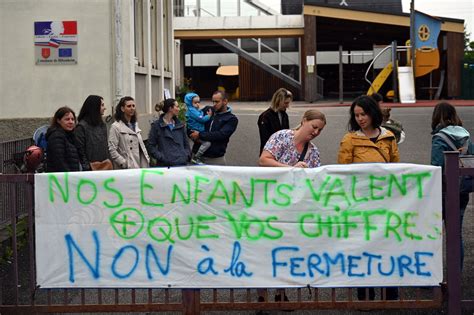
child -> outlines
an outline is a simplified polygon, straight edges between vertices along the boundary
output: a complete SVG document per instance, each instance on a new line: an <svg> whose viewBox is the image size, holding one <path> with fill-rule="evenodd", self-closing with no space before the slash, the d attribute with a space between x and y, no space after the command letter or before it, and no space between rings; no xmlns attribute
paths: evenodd
<svg viewBox="0 0 474 315"><path fill-rule="evenodd" d="M195 93L189 93L185 95L184 100L187 108L186 115L188 134L193 131L203 132L205 129L204 124L208 122L213 114L212 110L208 109L206 114L200 109L200 100L199 96ZM200 145L198 150L190 161L194 164L203 164L201 158L207 149L211 146L211 142L205 141L201 141L201 145Z"/></svg>
<svg viewBox="0 0 474 315"><path fill-rule="evenodd" d="M391 108L383 107L382 109L381 107L383 117L383 121L381 126L393 132L396 138L397 142L397 144L400 144L404 142L405 138L405 132L404 132L402 124L400 122L393 119L390 119L390 114Z"/></svg>

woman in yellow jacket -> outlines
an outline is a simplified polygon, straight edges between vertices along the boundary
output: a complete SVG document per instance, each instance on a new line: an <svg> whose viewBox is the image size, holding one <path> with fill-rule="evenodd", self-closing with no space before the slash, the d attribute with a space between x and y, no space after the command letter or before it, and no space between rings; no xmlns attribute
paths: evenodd
<svg viewBox="0 0 474 315"><path fill-rule="evenodd" d="M395 162L399 162L399 153L396 139L393 133L381 126L383 118L381 110L378 104L370 96L360 96L353 101L350 110L349 131L341 141L338 156L338 164L363 163L375 163L379 162L384 163Z"/></svg>
<svg viewBox="0 0 474 315"><path fill-rule="evenodd" d="M363 163L381 163L400 162L399 153L396 139L394 134L381 126L383 119L382 112L377 102L371 96L360 96L354 100L350 108L350 119L348 124L349 132L345 135L341 141L338 156L338 164ZM398 299L398 288L392 287L386 288L386 296L387 300L394 300ZM366 288L357 288L357 295L359 300L366 300ZM369 288L369 300L375 300L375 292L374 288Z"/></svg>

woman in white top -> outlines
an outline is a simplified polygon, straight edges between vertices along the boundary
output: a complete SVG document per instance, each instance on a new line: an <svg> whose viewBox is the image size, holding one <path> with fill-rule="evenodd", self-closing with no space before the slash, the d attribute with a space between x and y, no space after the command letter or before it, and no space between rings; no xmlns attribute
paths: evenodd
<svg viewBox="0 0 474 315"><path fill-rule="evenodd" d="M129 96L121 98L116 108L115 115L115 121L112 125L109 134L108 144L110 156L112 160L115 169L147 168L149 165L149 157L141 135L141 131L136 120L137 115L135 102L133 98Z"/></svg>
<svg viewBox="0 0 474 315"><path fill-rule="evenodd" d="M320 154L318 148L310 142L321 133L326 124L326 119L324 114L314 108L305 112L302 118L301 124L296 129L285 129L278 131L272 135L265 145L261 154L259 161L259 166L287 167L289 166L307 168L312 168L320 166ZM305 156L301 156L304 152Z"/></svg>

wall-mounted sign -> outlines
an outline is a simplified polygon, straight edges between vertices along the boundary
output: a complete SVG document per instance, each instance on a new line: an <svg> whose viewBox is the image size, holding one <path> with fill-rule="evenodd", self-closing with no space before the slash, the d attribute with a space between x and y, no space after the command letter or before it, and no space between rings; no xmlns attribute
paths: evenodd
<svg viewBox="0 0 474 315"><path fill-rule="evenodd" d="M52 64L77 64L77 21L43 21L34 23L35 39L35 61L37 65Z"/></svg>

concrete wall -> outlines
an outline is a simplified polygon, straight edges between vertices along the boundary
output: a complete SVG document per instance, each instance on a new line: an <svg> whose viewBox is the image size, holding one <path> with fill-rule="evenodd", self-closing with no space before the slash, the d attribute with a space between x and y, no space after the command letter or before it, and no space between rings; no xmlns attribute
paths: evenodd
<svg viewBox="0 0 474 315"><path fill-rule="evenodd" d="M70 0L66 1L52 0L1 0L0 5L0 95L2 95L0 118L51 117L56 109L61 106L67 105L78 111L86 97L90 94L97 94L103 96L109 110L114 97L113 80L114 61L113 56L113 6L111 1L101 0ZM77 20L78 32L78 63L74 65L35 65L34 50L34 21L60 21L63 20Z"/></svg>

